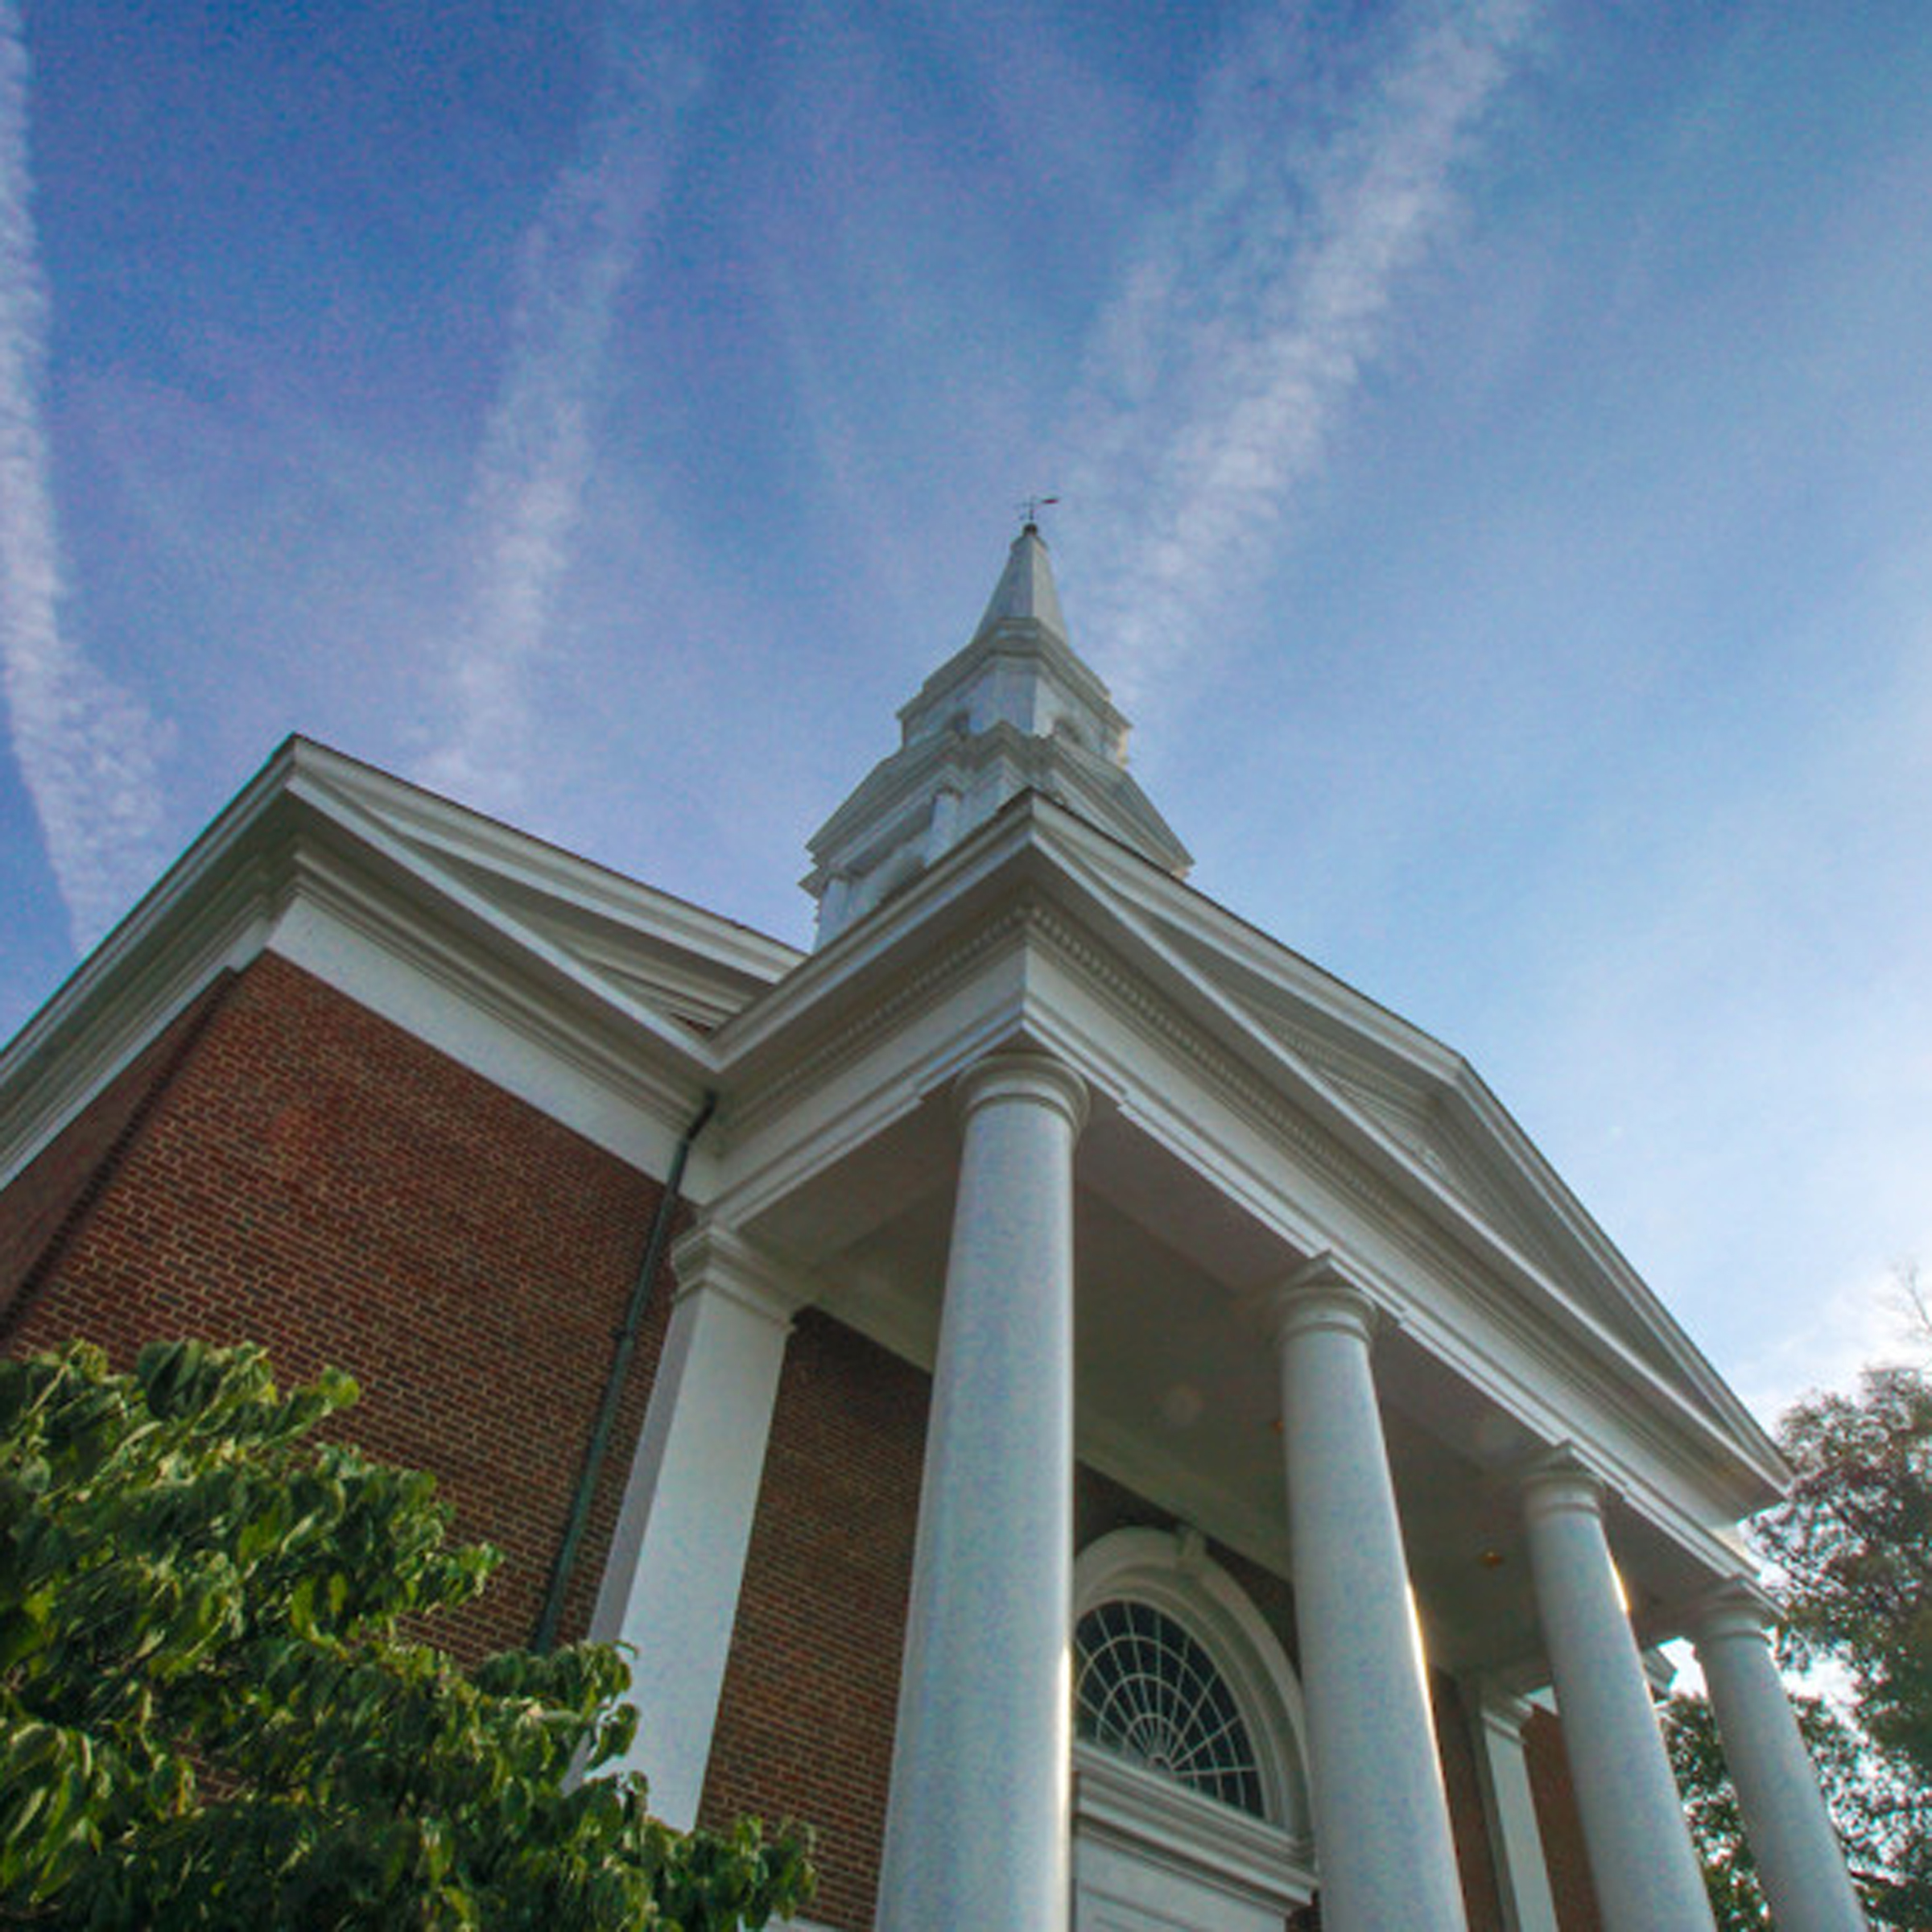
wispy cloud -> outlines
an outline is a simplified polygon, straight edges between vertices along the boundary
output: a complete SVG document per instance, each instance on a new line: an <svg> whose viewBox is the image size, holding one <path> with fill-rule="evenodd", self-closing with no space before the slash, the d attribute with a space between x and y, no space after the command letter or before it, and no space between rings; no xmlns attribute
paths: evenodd
<svg viewBox="0 0 1932 1932"><path fill-rule="evenodd" d="M450 650L451 716L424 775L471 801L505 810L518 803L525 783L530 737L529 671L548 642L555 599L569 563L594 456L594 418L605 386L613 324L673 170L680 118L703 85L703 15L695 9L647 0L620 0L605 16L601 85L573 161L556 179L521 249L508 371L487 424L473 490L474 582L469 620Z"/></svg>
<svg viewBox="0 0 1932 1932"><path fill-rule="evenodd" d="M29 62L16 0L0 0L0 660L14 750L39 822L76 950L85 950L126 909L166 857L159 769L167 737L137 697L118 687L88 660L62 626L63 584L41 408L49 312L31 206L28 134Z"/></svg>
<svg viewBox="0 0 1932 1932"><path fill-rule="evenodd" d="M1075 431L1080 455L1068 486L1094 560L1088 635L1104 645L1108 671L1125 697L1194 648L1231 597L1264 572L1297 491L1316 474L1340 413L1380 347L1403 277L1437 244L1458 212L1455 171L1528 27L1535 0L1443 0L1413 10L1400 37L1362 76L1336 80L1324 105L1311 80L1320 64L1298 8L1274 8L1254 22L1205 95L1201 135L1168 212L1154 227L1122 293L1097 330Z"/></svg>
<svg viewBox="0 0 1932 1932"><path fill-rule="evenodd" d="M1765 1340L1732 1374L1733 1385L1761 1419L1770 1425L1794 1403L1823 1391L1851 1391L1864 1370L1882 1365L1923 1365L1929 1349L1922 1314L1910 1298L1916 1279L1911 1263L1901 1261L1863 1279L1843 1282L1815 1300L1794 1326Z"/></svg>

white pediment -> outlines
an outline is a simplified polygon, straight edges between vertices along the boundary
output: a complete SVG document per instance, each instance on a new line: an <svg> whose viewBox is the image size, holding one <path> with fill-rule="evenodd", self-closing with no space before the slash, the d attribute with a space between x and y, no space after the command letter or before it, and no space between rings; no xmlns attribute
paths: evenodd
<svg viewBox="0 0 1932 1932"><path fill-rule="evenodd" d="M1054 829L1092 890L1111 902L1123 921L1220 1009L1228 1042L1245 1042L1253 1071L1317 1094L1374 1150L1416 1210L1461 1241L1499 1250L1726 1429L1758 1436L1757 1426L1697 1348L1461 1055L1114 842L1059 819Z"/></svg>
<svg viewBox="0 0 1932 1932"><path fill-rule="evenodd" d="M678 1026L707 1034L791 969L802 956L786 945L317 746L300 747L303 774L317 798L333 798L415 860L427 883L454 884L517 935L535 939L568 960L583 975Z"/></svg>

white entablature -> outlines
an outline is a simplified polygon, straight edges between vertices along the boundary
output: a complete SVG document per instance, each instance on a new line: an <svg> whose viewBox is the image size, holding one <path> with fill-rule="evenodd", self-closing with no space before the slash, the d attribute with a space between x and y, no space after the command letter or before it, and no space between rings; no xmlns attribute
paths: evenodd
<svg viewBox="0 0 1932 1932"><path fill-rule="evenodd" d="M1030 521L1013 543L1004 571L971 641L932 675L899 714L902 740L808 843L814 868L803 883L819 902L817 940L824 944L927 867L1017 795L1032 790L1057 799L1166 873L1184 877L1189 855L1126 770L1127 724L1101 681L1071 648L1043 538Z"/></svg>

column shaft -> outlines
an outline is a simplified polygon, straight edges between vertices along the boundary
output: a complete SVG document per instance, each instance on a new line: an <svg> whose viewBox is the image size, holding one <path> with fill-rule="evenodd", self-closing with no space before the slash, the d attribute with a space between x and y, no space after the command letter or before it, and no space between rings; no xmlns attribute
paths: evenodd
<svg viewBox="0 0 1932 1932"><path fill-rule="evenodd" d="M1086 1107L1079 1079L1050 1061L999 1055L970 1071L961 1084L964 1140L928 1432L877 1918L881 1932L1062 1932L1068 1905L1072 1428L1073 1150Z"/></svg>
<svg viewBox="0 0 1932 1932"><path fill-rule="evenodd" d="M1750 1591L1723 1591L1707 1606L1693 1633L1752 1849L1777 1932L1855 1932L1866 1925L1769 1646L1764 1616Z"/></svg>
<svg viewBox="0 0 1932 1932"><path fill-rule="evenodd" d="M1566 1748L1588 1850L1597 1901L1607 1932L1686 1932L1713 1926L1711 1910L1635 1639L1620 1596L1602 1518L1600 1484L1567 1461L1536 1474L1525 1490L1525 1513L1538 1609L1554 1676Z"/></svg>
<svg viewBox="0 0 1932 1932"><path fill-rule="evenodd" d="M651 1810L671 1826L687 1830L696 1822L793 1306L761 1260L724 1231L699 1228L679 1244L674 1257L682 1284L671 1316L592 1625L593 1637L623 1640L635 1647L630 1700L639 1711L639 1730L623 1768L641 1770L649 1781Z"/></svg>
<svg viewBox="0 0 1932 1932"><path fill-rule="evenodd" d="M1311 1754L1310 1775L1325 1932L1456 1932L1466 1923L1400 1529L1370 1361L1371 1305L1321 1257L1282 1289L1277 1302L1294 1590Z"/></svg>

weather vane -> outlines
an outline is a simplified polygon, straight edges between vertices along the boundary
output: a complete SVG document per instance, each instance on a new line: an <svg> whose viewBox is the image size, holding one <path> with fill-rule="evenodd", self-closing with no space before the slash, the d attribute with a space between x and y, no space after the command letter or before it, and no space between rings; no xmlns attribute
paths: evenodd
<svg viewBox="0 0 1932 1932"><path fill-rule="evenodd" d="M1045 508L1057 505L1060 499L1054 495L1041 496L1030 496L1015 507L1023 519L1023 526L1037 527L1039 512Z"/></svg>

